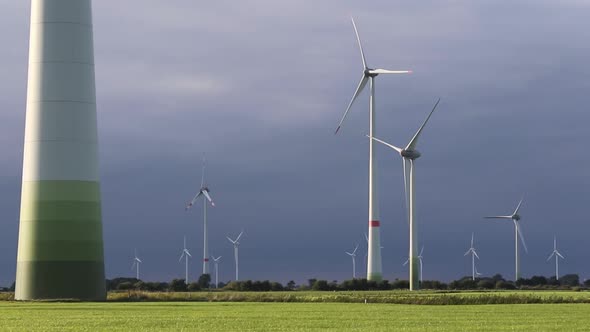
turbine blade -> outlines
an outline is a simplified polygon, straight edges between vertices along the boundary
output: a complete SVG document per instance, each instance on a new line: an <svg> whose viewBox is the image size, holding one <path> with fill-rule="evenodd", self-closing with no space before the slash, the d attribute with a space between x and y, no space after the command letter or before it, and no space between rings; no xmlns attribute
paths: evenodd
<svg viewBox="0 0 590 332"><path fill-rule="evenodd" d="M409 259L407 259L403 264L403 266L405 266L409 263Z"/></svg>
<svg viewBox="0 0 590 332"><path fill-rule="evenodd" d="M354 20L351 16L351 19L355 33L359 47L361 55L363 65L363 69L367 69L366 59L364 53L360 37Z"/></svg>
<svg viewBox="0 0 590 332"><path fill-rule="evenodd" d="M403 149L402 149L384 141L374 137L367 135L365 136L367 137L378 142L387 146L395 150L399 153L401 153Z"/></svg>
<svg viewBox="0 0 590 332"><path fill-rule="evenodd" d="M512 220L512 216L487 216L483 218L487 219L507 219Z"/></svg>
<svg viewBox="0 0 590 332"><path fill-rule="evenodd" d="M343 116L340 121L338 126L335 132L336 135L340 129L350 110L353 104L357 98L360 93L362 92L368 81L368 78L363 74L363 75L351 100Z"/></svg>
<svg viewBox="0 0 590 332"><path fill-rule="evenodd" d="M519 203L516 208L513 214L514 215L518 213L523 201L523 197L519 202Z"/></svg>
<svg viewBox="0 0 590 332"><path fill-rule="evenodd" d="M473 248L474 242L474 234L472 231L471 244L471 248Z"/></svg>
<svg viewBox="0 0 590 332"><path fill-rule="evenodd" d="M471 251L471 249L469 249L469 250L465 252L464 256L467 256Z"/></svg>
<svg viewBox="0 0 590 332"><path fill-rule="evenodd" d="M422 131L426 125L434 111L435 111L440 101L440 98L439 98L428 116L422 125L418 130L412 139L409 143L406 148L406 150L413 150L417 144L417 143Z"/></svg>
<svg viewBox="0 0 590 332"><path fill-rule="evenodd" d="M351 256L353 256L353 254L348 252L344 252L348 255Z"/></svg>
<svg viewBox="0 0 590 332"><path fill-rule="evenodd" d="M197 199L202 195L202 191L198 191L200 192L196 194L186 207L185 210L189 210L194 204Z"/></svg>
<svg viewBox="0 0 590 332"><path fill-rule="evenodd" d="M564 256L563 256L558 252L556 251L555 253L560 257L563 259L565 259Z"/></svg>
<svg viewBox="0 0 590 332"><path fill-rule="evenodd" d="M353 251L353 254L355 254L358 249L359 246L358 243Z"/></svg>
<svg viewBox="0 0 590 332"><path fill-rule="evenodd" d="M185 254L184 251L183 251L179 259L179 261L180 263L183 258Z"/></svg>
<svg viewBox="0 0 590 332"><path fill-rule="evenodd" d="M238 242L241 237L242 236L244 232L242 231L238 236L235 241L236 242Z"/></svg>
<svg viewBox="0 0 590 332"><path fill-rule="evenodd" d="M372 69L374 70L370 70L369 73L374 74L409 74L413 72L409 70L401 70L395 71L383 69Z"/></svg>
<svg viewBox="0 0 590 332"><path fill-rule="evenodd" d="M215 204L212 199L210 195L206 189L204 192L203 190L203 194L214 208Z"/></svg>
<svg viewBox="0 0 590 332"><path fill-rule="evenodd" d="M419 254L419 257L421 257L423 253L424 247L423 245Z"/></svg>
<svg viewBox="0 0 590 332"><path fill-rule="evenodd" d="M206 166L205 159L205 155L203 152L202 167L202 176L201 187L203 187L205 182L204 180L205 178L205 170Z"/></svg>
<svg viewBox="0 0 590 332"><path fill-rule="evenodd" d="M522 244L526 252L528 253L528 249L526 245L520 224L517 222L516 222L518 233L519 236Z"/></svg>
<svg viewBox="0 0 590 332"><path fill-rule="evenodd" d="M364 233L365 239L367 243L369 239L368 240L368 236L367 233Z"/></svg>
<svg viewBox="0 0 590 332"><path fill-rule="evenodd" d="M548 257L547 261L549 261L555 254L555 252L551 253L552 254Z"/></svg>
<svg viewBox="0 0 590 332"><path fill-rule="evenodd" d="M480 258L475 250L473 250L473 252L475 256L476 257L478 258L476 259L480 259Z"/></svg>
<svg viewBox="0 0 590 332"><path fill-rule="evenodd" d="M188 250L187 249L186 253L188 256L192 258L192 256Z"/></svg>
<svg viewBox="0 0 590 332"><path fill-rule="evenodd" d="M235 244L235 241L228 237L225 237L233 244Z"/></svg>

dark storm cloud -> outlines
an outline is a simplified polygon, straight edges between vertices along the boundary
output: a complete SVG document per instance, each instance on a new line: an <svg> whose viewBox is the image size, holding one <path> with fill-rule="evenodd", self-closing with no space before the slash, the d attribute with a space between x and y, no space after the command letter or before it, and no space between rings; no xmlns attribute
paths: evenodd
<svg viewBox="0 0 590 332"><path fill-rule="evenodd" d="M130 260L135 246L143 258L146 279L167 279L181 275L182 267L177 264L183 234L188 233L193 254L200 257L201 241L200 208L185 214L183 206L199 185L201 152L209 158L208 178L217 206L211 213L211 253L223 255L222 280L230 279L232 251L224 236L246 231L241 249L242 277L301 281L309 277L341 279L350 277L350 258L343 253L363 241L367 215L367 95L362 95L338 137L332 134L360 76L360 60L348 15L355 15L370 66L414 70L414 75L377 78L378 136L398 144L406 144L439 95L443 100L419 142L423 156L417 163L418 218L425 251L425 278L453 279L469 272L468 261L461 256L468 249L470 233L475 231L482 273L513 275L513 230L509 225L481 219L486 214L509 213L525 193L523 229L531 252L522 258L524 275L552 273L545 261L556 233L566 259L562 271L588 274L588 252L578 244L584 240L589 166L586 96L590 84L587 13L590 7L583 2L532 2L462 1L415 3L378 1L370 5L349 1L261 1L200 3L187 1L137 0L94 2L96 55L106 260L109 277L130 274ZM0 245L0 284L14 279L25 96L29 3L1 1L0 44L9 45L0 56L0 142L0 205L3 224ZM402 191L401 162L390 150L378 149L384 268L387 278L406 277L407 230ZM191 271L200 270L196 259Z"/></svg>

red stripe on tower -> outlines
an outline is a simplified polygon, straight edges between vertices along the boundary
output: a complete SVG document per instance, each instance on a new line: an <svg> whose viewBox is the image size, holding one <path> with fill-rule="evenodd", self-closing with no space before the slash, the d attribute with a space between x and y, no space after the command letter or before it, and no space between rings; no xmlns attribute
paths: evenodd
<svg viewBox="0 0 590 332"><path fill-rule="evenodd" d="M205 257L204 262L209 262L209 260L210 259L206 258Z"/></svg>
<svg viewBox="0 0 590 332"><path fill-rule="evenodd" d="M376 220L372 221L369 222L370 227L380 227L380 222Z"/></svg>

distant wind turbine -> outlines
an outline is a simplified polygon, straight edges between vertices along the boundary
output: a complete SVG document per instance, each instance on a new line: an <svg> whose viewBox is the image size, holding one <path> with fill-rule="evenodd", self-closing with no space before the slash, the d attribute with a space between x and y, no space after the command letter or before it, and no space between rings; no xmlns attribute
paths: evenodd
<svg viewBox="0 0 590 332"><path fill-rule="evenodd" d="M422 155L416 149L421 133L440 102L439 98L426 119L405 148L400 148L377 138L370 134L368 136L372 141L376 141L387 146L392 149L398 152L402 158L404 177L405 198L409 200L408 210L408 214L410 233L410 246L409 250L410 276L409 275L410 290L419 289L419 281L422 279L419 273L418 244L417 224L414 219L415 202L414 178L415 174L414 165L414 161ZM409 174L406 173L407 164L409 164Z"/></svg>
<svg viewBox="0 0 590 332"><path fill-rule="evenodd" d="M419 261L420 283L421 282L422 282L423 261L423 254L424 246L423 246L417 258ZM403 264L403 266L406 266L409 262L410 259L408 258Z"/></svg>
<svg viewBox="0 0 590 332"><path fill-rule="evenodd" d="M555 266L556 280L559 280L559 266L558 261L559 263L559 258L564 259L565 259L559 252L557 249L556 241L556 237L554 235L554 249L550 256L548 257L547 261L548 261L553 257L555 257Z"/></svg>
<svg viewBox="0 0 590 332"><path fill-rule="evenodd" d="M382 265L380 245L380 222L377 192L377 168L374 142L370 141L369 144L369 242L367 272L367 279L378 281L382 280ZM383 69L372 69L368 67L356 25L353 18L351 18L356 37L359 47L362 61L363 69L361 78L356 90L335 132L338 133L348 114L353 104L368 82L370 82L369 121L369 133L372 137L376 135L375 124L375 77L381 74L404 74L412 72L407 70L399 71L395 71Z"/></svg>
<svg viewBox="0 0 590 332"><path fill-rule="evenodd" d="M232 244L234 248L235 266L235 280L238 281L239 279L239 247L240 243L239 240L243 234L243 230L234 241L230 237L226 237Z"/></svg>
<svg viewBox="0 0 590 332"><path fill-rule="evenodd" d="M518 248L518 241L519 237L526 253L528 250L524 239L519 221L521 220L521 216L518 213L524 199L521 199L515 210L511 215L497 216L490 216L484 218L491 219L497 219L512 220L514 224L515 228L515 282L520 278L519 259Z"/></svg>
<svg viewBox="0 0 590 332"><path fill-rule="evenodd" d="M476 276L475 258L479 259L479 257L474 247L474 234L472 233L471 241L471 245L469 249L464 255L465 256L471 254L472 266L472 280L475 280Z"/></svg>
<svg viewBox="0 0 590 332"><path fill-rule="evenodd" d="M215 274L215 288L218 288L219 283L218 278L218 267L220 260L222 256L220 256L216 258L212 256L213 262L214 260Z"/></svg>
<svg viewBox="0 0 590 332"><path fill-rule="evenodd" d="M135 252L133 262L131 269L134 270L132 269L136 268L136 279L139 280L140 280L140 264L143 262L138 258L137 254L137 250L135 248Z"/></svg>
<svg viewBox="0 0 590 332"><path fill-rule="evenodd" d="M186 235L184 238L184 245L183 250L179 259L179 261L180 263L184 257L185 261L185 284L189 285L189 266L188 261L189 263L189 258L192 258L192 256L187 248L186 243Z"/></svg>
<svg viewBox="0 0 590 332"><path fill-rule="evenodd" d="M190 209L201 196L203 196L203 225L204 229L203 234L203 267L202 274L210 274L209 261L208 236L207 219L207 202L209 202L213 208L215 205L210 195L210 191L208 187L205 183L205 158L203 157L202 173L202 177L201 186L199 191L189 203L186 207L186 212Z"/></svg>
<svg viewBox="0 0 590 332"><path fill-rule="evenodd" d="M356 256L356 252L359 246L358 243L355 248L352 252L353 253L348 252L344 252L352 258L353 275L353 279L356 279L356 265L355 260Z"/></svg>

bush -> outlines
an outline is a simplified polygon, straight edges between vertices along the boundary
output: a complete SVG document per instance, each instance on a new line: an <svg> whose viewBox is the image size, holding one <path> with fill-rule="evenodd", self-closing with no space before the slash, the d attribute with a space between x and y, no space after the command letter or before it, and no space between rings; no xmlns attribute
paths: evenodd
<svg viewBox="0 0 590 332"><path fill-rule="evenodd" d="M183 292L187 291L187 286L184 279L173 279L171 283L169 285L169 289L170 291L179 292Z"/></svg>
<svg viewBox="0 0 590 332"><path fill-rule="evenodd" d="M477 287L480 289L494 289L496 285L492 279L482 279L477 283Z"/></svg>
<svg viewBox="0 0 590 332"><path fill-rule="evenodd" d="M198 282L193 282L189 284L187 288L188 291L193 292L200 291L201 289L201 288Z"/></svg>
<svg viewBox="0 0 590 332"><path fill-rule="evenodd" d="M128 281L127 282L123 282L118 284L116 289L119 290L130 290L134 288L134 284Z"/></svg>
<svg viewBox="0 0 590 332"><path fill-rule="evenodd" d="M395 280L391 285L391 289L409 289L409 281L407 280Z"/></svg>
<svg viewBox="0 0 590 332"><path fill-rule="evenodd" d="M325 280L316 280L312 287L312 290L317 291L326 291L330 290L330 288L327 281Z"/></svg>
<svg viewBox="0 0 590 332"><path fill-rule="evenodd" d="M505 281L497 281L495 285L496 290L497 289L512 290L516 289L516 287L513 283Z"/></svg>

